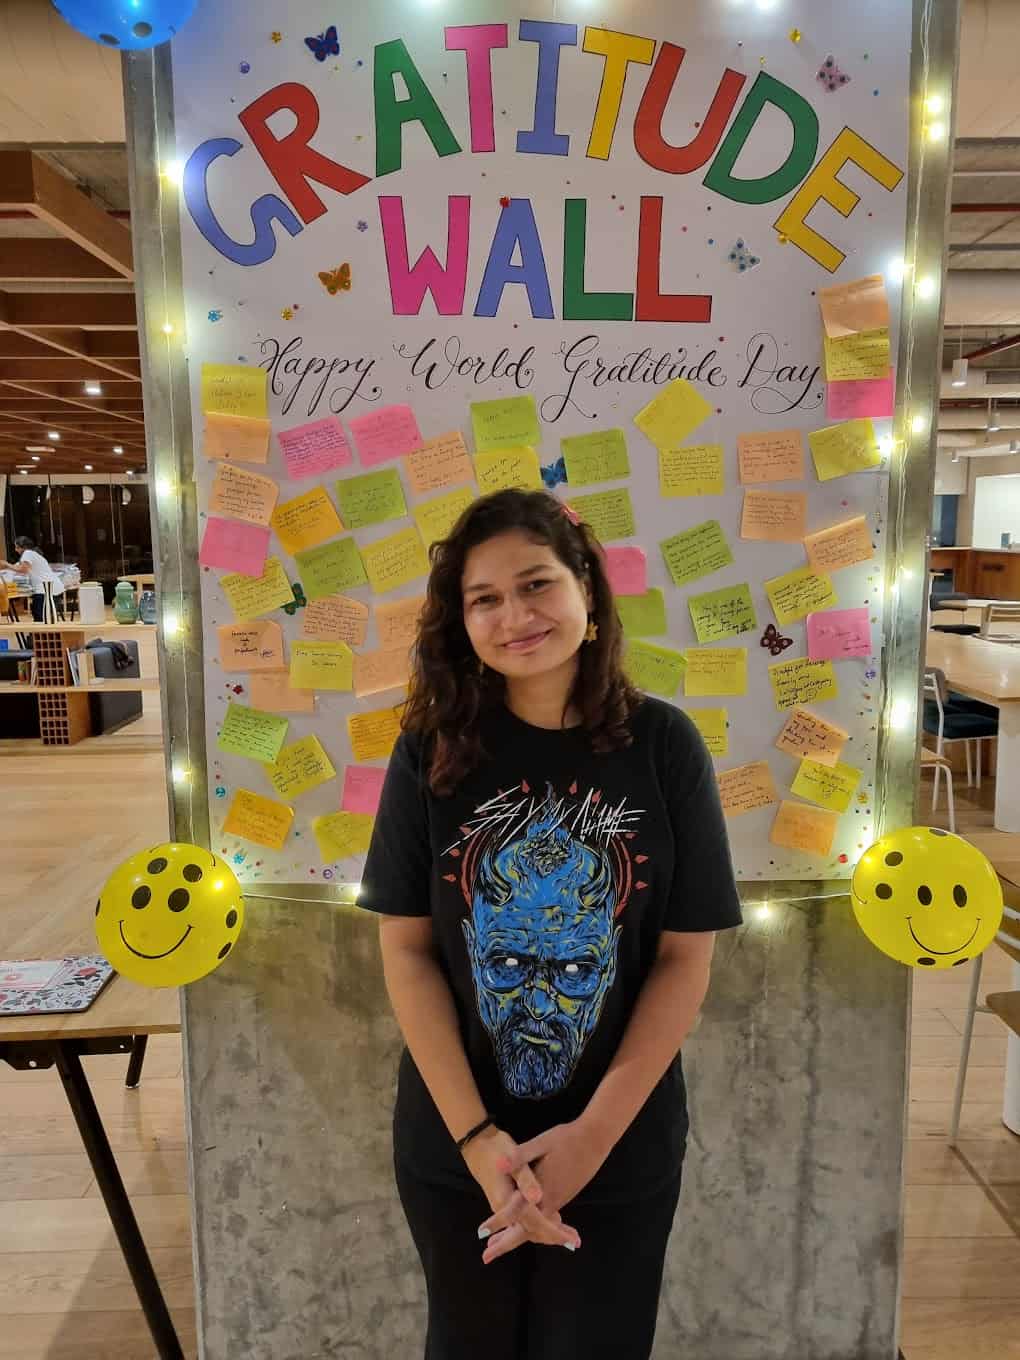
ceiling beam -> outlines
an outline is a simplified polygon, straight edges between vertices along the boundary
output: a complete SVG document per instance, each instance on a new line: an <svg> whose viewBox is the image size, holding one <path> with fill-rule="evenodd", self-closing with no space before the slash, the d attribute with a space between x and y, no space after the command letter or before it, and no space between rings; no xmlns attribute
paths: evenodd
<svg viewBox="0 0 1020 1360"><path fill-rule="evenodd" d="M142 415L103 408L89 407L87 398L79 401L68 398L57 398L68 407L83 406L87 409L100 409L117 420L126 424L142 426L143 422ZM45 396L53 394L38 391L29 385L18 383L7 383L6 387L37 396L41 395ZM38 418L29 414L22 415L5 410L5 416L10 419L27 421L38 424ZM68 411L65 415L53 420L53 428L58 429L64 428L59 420L70 421L74 418L72 412ZM78 428L69 424L67 428Z"/></svg>
<svg viewBox="0 0 1020 1360"><path fill-rule="evenodd" d="M0 325L22 330L81 328L90 331L135 331L137 326L134 295L129 293L11 293L0 291Z"/></svg>
<svg viewBox="0 0 1020 1360"><path fill-rule="evenodd" d="M57 171L39 156L24 150L0 151L0 208L25 210L55 228L62 237L74 242L113 270L118 277L133 279L133 269L130 231L80 190L75 183Z"/></svg>
<svg viewBox="0 0 1020 1360"><path fill-rule="evenodd" d="M11 380L44 380L49 383L83 383L93 381L101 384L107 376L107 370L87 360L67 359L42 363L34 359L20 359L0 360L0 381ZM136 361L121 361L121 382L140 381L140 364Z"/></svg>
<svg viewBox="0 0 1020 1360"><path fill-rule="evenodd" d="M102 261L70 241L47 238L0 238L0 283L45 281L56 282L87 282L120 278L119 274Z"/></svg>

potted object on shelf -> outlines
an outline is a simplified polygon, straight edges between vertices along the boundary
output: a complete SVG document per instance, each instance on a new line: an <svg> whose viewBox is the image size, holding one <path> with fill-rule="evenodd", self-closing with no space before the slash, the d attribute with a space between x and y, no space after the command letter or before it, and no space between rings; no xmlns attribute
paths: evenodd
<svg viewBox="0 0 1020 1360"><path fill-rule="evenodd" d="M119 580L115 586L114 616L117 623L124 624L132 624L138 621L138 607L134 589L129 581Z"/></svg>

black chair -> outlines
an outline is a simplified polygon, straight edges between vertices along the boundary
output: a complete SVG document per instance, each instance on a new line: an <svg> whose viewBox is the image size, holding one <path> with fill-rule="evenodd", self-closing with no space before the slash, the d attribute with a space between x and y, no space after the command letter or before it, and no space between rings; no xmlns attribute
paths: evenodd
<svg viewBox="0 0 1020 1360"><path fill-rule="evenodd" d="M948 687L944 672L937 668L927 667L924 676L924 697L922 723L924 731L936 739L936 753L944 756L946 743L963 741L965 750L968 788L974 785L970 742L978 743L998 736L998 711L994 707L954 694ZM981 786L982 752L977 744L977 788ZM939 783L939 771L935 769L932 810L936 807Z"/></svg>

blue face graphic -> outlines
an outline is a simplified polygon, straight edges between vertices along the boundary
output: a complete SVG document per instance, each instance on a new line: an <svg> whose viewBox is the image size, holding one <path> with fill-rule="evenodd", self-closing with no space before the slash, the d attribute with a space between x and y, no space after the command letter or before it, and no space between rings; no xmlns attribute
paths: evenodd
<svg viewBox="0 0 1020 1360"><path fill-rule="evenodd" d="M619 930L614 921L616 891L608 857L577 841L552 816L532 821L521 839L482 859L474 885L471 917L464 925L480 1016L491 1038L504 1086L515 1097L539 1099L558 1093L568 1084L586 1043L598 1023L605 997L614 981Z"/></svg>

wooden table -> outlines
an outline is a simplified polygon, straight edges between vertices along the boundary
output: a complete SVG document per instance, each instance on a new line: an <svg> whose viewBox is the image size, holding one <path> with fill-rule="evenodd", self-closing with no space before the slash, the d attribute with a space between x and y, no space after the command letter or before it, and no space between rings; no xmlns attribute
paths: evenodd
<svg viewBox="0 0 1020 1360"><path fill-rule="evenodd" d="M127 581L131 583L136 593L144 589L155 589L155 574L123 574L118 576L118 581Z"/></svg>

